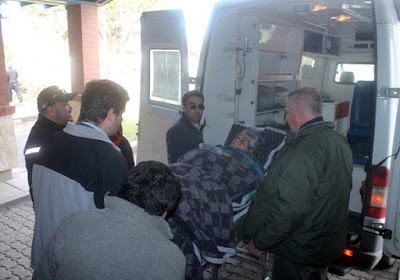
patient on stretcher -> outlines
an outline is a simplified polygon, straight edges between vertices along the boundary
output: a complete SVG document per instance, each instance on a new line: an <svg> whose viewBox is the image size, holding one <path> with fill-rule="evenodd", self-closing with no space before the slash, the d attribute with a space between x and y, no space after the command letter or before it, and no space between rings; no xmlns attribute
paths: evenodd
<svg viewBox="0 0 400 280"><path fill-rule="evenodd" d="M263 166L264 162L259 162L250 154L258 149L256 145L259 133L241 126L241 130L230 139L227 145L217 147L204 144L199 148L189 152L170 167L182 182L182 196L174 213L168 220L174 235L173 241L178 245L185 255L187 264L186 273L186 279L202 279L202 262L222 263L228 258L235 254L236 243L234 232L234 210L231 203L238 201L237 205L241 205L240 200L257 189L259 180L264 176L265 172Z"/></svg>
<svg viewBox="0 0 400 280"><path fill-rule="evenodd" d="M264 171L261 166L257 161L252 155L256 146L257 140L258 140L258 136L256 132L250 129L244 129L238 133L229 145L229 149L241 154L255 170L260 177L260 180L264 175ZM199 144L199 148L203 150L207 150L215 153L221 155L229 156L226 150L224 155L225 147L211 145L204 143Z"/></svg>

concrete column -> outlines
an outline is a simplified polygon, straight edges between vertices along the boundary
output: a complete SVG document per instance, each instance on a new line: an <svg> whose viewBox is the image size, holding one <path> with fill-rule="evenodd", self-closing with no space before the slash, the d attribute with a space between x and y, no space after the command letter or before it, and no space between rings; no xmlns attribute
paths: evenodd
<svg viewBox="0 0 400 280"><path fill-rule="evenodd" d="M7 80L6 67L4 51L4 47L2 33L2 28L1 19L0 22L0 106L7 105L8 107L12 107L14 109L7 109L7 111L11 114L15 112L15 106L8 106L9 105L8 92L8 85Z"/></svg>
<svg viewBox="0 0 400 280"><path fill-rule="evenodd" d="M85 83L93 79L99 79L100 75L99 50L99 39L98 16L98 11L96 6L82 5L67 5L69 49L71 62L71 87L74 92L82 93L84 88ZM74 108L73 111L73 117L76 122L80 109L80 95L73 101L71 103Z"/></svg>
<svg viewBox="0 0 400 280"><path fill-rule="evenodd" d="M18 162L17 147L16 143L13 116L12 116L15 112L15 106L10 106L8 98L8 88L7 79L4 50L1 21L0 19L0 182L7 180L11 178L11 169L17 166Z"/></svg>

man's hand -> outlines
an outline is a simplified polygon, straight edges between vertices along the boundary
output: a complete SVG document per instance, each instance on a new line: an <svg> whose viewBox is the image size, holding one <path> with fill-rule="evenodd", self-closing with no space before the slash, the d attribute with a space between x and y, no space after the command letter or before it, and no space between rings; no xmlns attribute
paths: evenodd
<svg viewBox="0 0 400 280"><path fill-rule="evenodd" d="M247 246L247 248L249 252L249 254L257 257L260 257L264 252L256 248L254 245L253 238Z"/></svg>

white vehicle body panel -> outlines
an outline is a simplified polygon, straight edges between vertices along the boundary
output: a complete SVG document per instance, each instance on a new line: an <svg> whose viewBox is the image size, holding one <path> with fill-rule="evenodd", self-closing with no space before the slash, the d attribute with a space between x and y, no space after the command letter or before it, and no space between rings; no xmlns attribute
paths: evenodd
<svg viewBox="0 0 400 280"><path fill-rule="evenodd" d="M377 141L374 142L373 155L372 159L377 159L397 153L400 146L400 110L398 110L400 91L400 56L399 52L400 40L400 25L399 21L400 11L400 1L388 1L383 5L377 5L376 12L378 53L377 70L377 86L379 91L381 91L383 96L378 97L377 103L376 122L376 134L391 132L386 140L376 136ZM391 173L387 205L387 214L385 227L393 231L393 235L391 239L384 242L384 251L400 257L400 206L399 202L400 194L400 165L399 158L397 155L388 159L385 164L390 168ZM388 97L384 97L383 93L385 88L394 89ZM382 150L383 146L388 148L384 153ZM387 117L388 113L390 117L388 121Z"/></svg>

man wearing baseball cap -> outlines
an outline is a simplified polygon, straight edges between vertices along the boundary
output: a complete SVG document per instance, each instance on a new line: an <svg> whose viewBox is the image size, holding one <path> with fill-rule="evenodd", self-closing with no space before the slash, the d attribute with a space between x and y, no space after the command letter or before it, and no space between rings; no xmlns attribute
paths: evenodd
<svg viewBox="0 0 400 280"><path fill-rule="evenodd" d="M115 135L121 125L122 119L129 96L128 92L120 85L110 80L101 79L87 82L82 93L80 113L77 123L68 122L63 130L50 136L42 146L32 169L32 192L34 201L35 221L31 253L31 265L34 269L48 241L55 232L57 227L65 217L75 212L90 209L104 209L104 200L107 195L116 196L128 171L127 163L119 148L110 140L109 136Z"/></svg>
<svg viewBox="0 0 400 280"><path fill-rule="evenodd" d="M41 147L48 137L62 130L69 121L72 121L71 111L72 113L72 106L68 103L78 94L74 93L67 93L56 86L51 86L42 90L37 98L37 102L39 114L37 121L32 128L27 140L24 151L26 166L28 173L28 181L32 200L33 200L31 187L32 185L32 169L35 159L35 158Z"/></svg>

